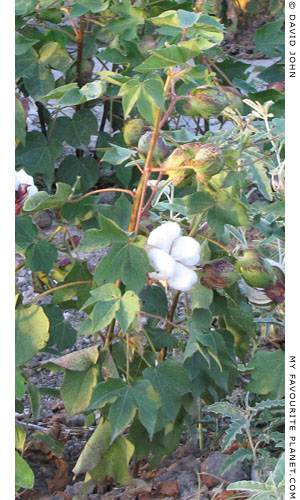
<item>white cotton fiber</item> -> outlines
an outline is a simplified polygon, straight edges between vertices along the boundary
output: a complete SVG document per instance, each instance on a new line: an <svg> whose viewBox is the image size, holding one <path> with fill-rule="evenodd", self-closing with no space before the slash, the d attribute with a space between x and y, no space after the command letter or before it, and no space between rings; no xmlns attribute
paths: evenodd
<svg viewBox="0 0 300 500"><path fill-rule="evenodd" d="M153 279L162 280L166 280L173 275L175 268L175 263L174 259L170 255L163 251L157 248L152 248L148 253L149 260L152 266L157 272L153 272L149 273L149 277Z"/></svg>
<svg viewBox="0 0 300 500"><path fill-rule="evenodd" d="M190 268L186 267L182 264L175 262L175 270L171 277L167 280L170 287L176 290L185 292L190 290L192 286L196 283L198 278L196 273Z"/></svg>
<svg viewBox="0 0 300 500"><path fill-rule="evenodd" d="M152 246L162 250L167 253L169 253L173 241L181 235L181 229L178 223L174 222L168 222L159 226L151 232L148 238L147 242L147 246Z"/></svg>
<svg viewBox="0 0 300 500"><path fill-rule="evenodd" d="M171 250L171 256L177 261L187 266L191 266L195 265L199 262L200 258L200 244L196 240L191 237L183 236L176 239L173 243Z"/></svg>

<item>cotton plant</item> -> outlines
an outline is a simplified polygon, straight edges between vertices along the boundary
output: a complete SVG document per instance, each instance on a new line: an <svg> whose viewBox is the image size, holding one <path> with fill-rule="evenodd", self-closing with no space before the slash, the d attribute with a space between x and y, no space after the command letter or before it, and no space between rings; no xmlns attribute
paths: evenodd
<svg viewBox="0 0 300 500"><path fill-rule="evenodd" d="M33 195L38 192L38 188L35 186L34 182L33 177L29 175L22 169L15 172L15 213L16 215L20 213L23 204L25 200Z"/></svg>
<svg viewBox="0 0 300 500"><path fill-rule="evenodd" d="M182 230L177 222L168 222L159 226L151 232L147 240L146 248L150 262L155 271L148 274L150 279L166 281L169 287L176 290L186 292L190 290L197 281L198 277L193 267L200 262L200 245L194 238L187 236L182 236Z"/></svg>

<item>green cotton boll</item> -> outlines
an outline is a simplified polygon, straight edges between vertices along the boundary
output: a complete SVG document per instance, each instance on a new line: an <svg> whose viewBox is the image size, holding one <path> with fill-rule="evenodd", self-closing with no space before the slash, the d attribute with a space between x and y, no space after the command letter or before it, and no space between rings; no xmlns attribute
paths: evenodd
<svg viewBox="0 0 300 500"><path fill-rule="evenodd" d="M123 129L123 134L124 140L127 145L137 146L140 139L142 135L144 135L147 130L146 122L142 119L138 118L132 118L134 119L129 119L126 123Z"/></svg>
<svg viewBox="0 0 300 500"><path fill-rule="evenodd" d="M184 170L185 169L175 170L167 170L168 168L181 167L185 165L192 165L192 162L196 154L201 147L201 143L195 143L188 143L184 145L180 148L176 148L171 154L164 162L162 166L168 176L168 180L173 182L173 186L177 186L192 172L190 169Z"/></svg>
<svg viewBox="0 0 300 500"><path fill-rule="evenodd" d="M228 288L232 286L239 278L239 273L234 265L225 259L218 259L205 263L202 267L200 276L200 281L202 285L209 289Z"/></svg>
<svg viewBox="0 0 300 500"><path fill-rule="evenodd" d="M223 153L216 147L212 144L205 144L200 147L196 155L193 163L195 171L197 175L197 180L201 182L209 180L213 176L219 173L223 168L225 164L225 159Z"/></svg>
<svg viewBox="0 0 300 500"><path fill-rule="evenodd" d="M226 93L222 90L217 87L207 85L192 89L188 92L190 93L189 99L184 108L186 115L191 116L199 116L205 119L215 116L219 116L228 104Z"/></svg>
<svg viewBox="0 0 300 500"><path fill-rule="evenodd" d="M162 137L158 137L155 145L153 153L152 158L155 161L162 161L164 157L168 154L169 149L166 143ZM145 156L147 156L149 150L153 132L146 132L145 134L141 136L138 142L138 148L141 154Z"/></svg>
<svg viewBox="0 0 300 500"><path fill-rule="evenodd" d="M257 288L265 288L271 285L275 285L276 277L273 269L270 263L265 259L255 250L245 250L242 257L238 259L237 263L241 273L244 280L249 286Z"/></svg>
<svg viewBox="0 0 300 500"><path fill-rule="evenodd" d="M232 110L236 110L241 114L243 114L244 108L244 104L238 92L234 89L228 86L229 87L224 87L228 103L228 107L232 109Z"/></svg>

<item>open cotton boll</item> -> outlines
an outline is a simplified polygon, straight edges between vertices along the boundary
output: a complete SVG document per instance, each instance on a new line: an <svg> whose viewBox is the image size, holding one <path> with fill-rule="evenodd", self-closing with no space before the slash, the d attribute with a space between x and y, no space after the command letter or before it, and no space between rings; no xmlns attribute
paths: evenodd
<svg viewBox="0 0 300 500"><path fill-rule="evenodd" d="M200 245L194 238L187 236L183 236L176 239L173 243L171 250L171 256L177 261L187 266L191 266L195 265L199 262L200 258Z"/></svg>
<svg viewBox="0 0 300 500"><path fill-rule="evenodd" d="M168 280L168 285L172 288L176 290L185 292L190 290L192 286L196 283L198 278L196 272L191 269L187 267L180 263L176 262L175 265L175 270L171 277Z"/></svg>
<svg viewBox="0 0 300 500"><path fill-rule="evenodd" d="M149 277L153 279L162 280L167 280L171 276L172 276L175 270L175 266L176 264L174 260L170 255L163 251L157 248L152 248L148 253L148 255L150 262L153 267L157 272L153 272L149 273Z"/></svg>
<svg viewBox="0 0 300 500"><path fill-rule="evenodd" d="M174 222L168 222L159 226L151 232L148 238L147 243L148 246L152 246L162 250L167 253L169 253L173 241L181 235L181 229L178 223Z"/></svg>
<svg viewBox="0 0 300 500"><path fill-rule="evenodd" d="M18 189L20 185L25 185L34 186L34 182L33 177L29 175L22 169L16 172L15 173L15 190L19 190Z"/></svg>

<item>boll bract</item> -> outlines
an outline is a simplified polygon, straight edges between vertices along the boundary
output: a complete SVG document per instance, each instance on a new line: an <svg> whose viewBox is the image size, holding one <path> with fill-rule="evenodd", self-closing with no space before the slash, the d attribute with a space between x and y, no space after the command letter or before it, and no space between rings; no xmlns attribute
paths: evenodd
<svg viewBox="0 0 300 500"><path fill-rule="evenodd" d="M143 119L139 118L134 118L129 120L128 120L125 125L123 131L124 140L126 144L136 146L138 145L138 142L141 136L146 132L147 128L146 123Z"/></svg>
<svg viewBox="0 0 300 500"><path fill-rule="evenodd" d="M15 213L16 215L20 213L23 204L25 200L33 195L38 192L38 190L34 183L33 177L29 175L22 169L15 172Z"/></svg>
<svg viewBox="0 0 300 500"><path fill-rule="evenodd" d="M168 180L172 182L174 186L178 186L192 171L188 169L186 170L182 169L178 170L167 170L170 167L182 167L186 165L191 166L193 160L200 147L202 146L201 143L193 143L189 143L182 145L180 148L176 148L171 154L164 162L161 168L165 169L168 176Z"/></svg>
<svg viewBox="0 0 300 500"><path fill-rule="evenodd" d="M197 180L202 182L209 180L213 176L220 172L223 168L225 164L225 159L221 151L216 147L212 144L203 144L199 149L196 155L193 163L195 167L194 169L197 175L196 176Z"/></svg>
<svg viewBox="0 0 300 500"><path fill-rule="evenodd" d="M244 108L244 104L242 100L242 99L237 91L231 87L227 86L229 87L223 87L224 91L225 91L228 102L228 107L234 110L238 110L241 114L243 114Z"/></svg>
<svg viewBox="0 0 300 500"><path fill-rule="evenodd" d="M226 93L222 90L217 87L206 85L190 90L189 93L190 94L189 99L184 108L185 113L189 116L199 116L205 119L215 116L215 117L219 116L228 104Z"/></svg>
<svg viewBox="0 0 300 500"><path fill-rule="evenodd" d="M285 293L285 271L284 266L277 262L270 259L265 260L270 264L275 275L276 283L265 288L257 288L249 286L243 279L241 282L241 286L250 302L257 306L268 306L274 304L278 304L284 301Z"/></svg>
<svg viewBox="0 0 300 500"><path fill-rule="evenodd" d="M275 274L273 269L270 263L265 259L255 250L244 250L242 257L238 259L237 263L243 278L247 285L251 287L258 288L265 288L271 285L275 285Z"/></svg>
<svg viewBox="0 0 300 500"><path fill-rule="evenodd" d="M167 222L158 227L151 232L148 238L146 246L150 263L156 271L149 273L149 278L157 280L166 280L169 286L174 289L180 291L188 291L197 281L197 275L192 266L196 265L200 259L200 245L194 238L186 236L181 236L182 232L178 223L174 222Z"/></svg>
<svg viewBox="0 0 300 500"><path fill-rule="evenodd" d="M200 281L202 285L209 289L226 288L230 287L238 280L239 274L235 266L224 258L220 258L206 263L202 267Z"/></svg>

